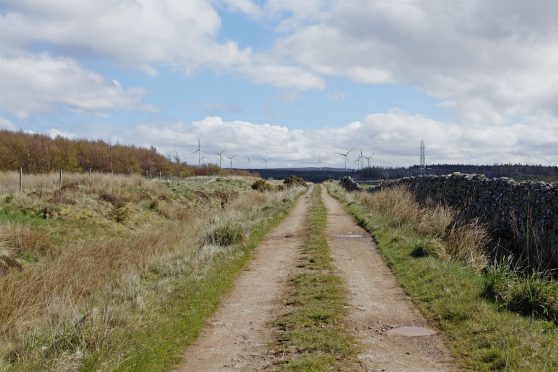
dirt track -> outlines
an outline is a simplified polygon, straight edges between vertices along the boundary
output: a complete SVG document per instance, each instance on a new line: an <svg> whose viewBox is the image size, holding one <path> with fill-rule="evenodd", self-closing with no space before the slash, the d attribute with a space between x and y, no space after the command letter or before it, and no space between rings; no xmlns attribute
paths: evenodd
<svg viewBox="0 0 558 372"><path fill-rule="evenodd" d="M328 210L328 223L326 232L336 268L347 284L349 297L349 321L356 337L363 346L359 358L362 369L369 371L427 371L452 370L449 355L439 335L419 336L404 336L396 332L413 333L417 331L432 331L428 329L397 329L411 326L428 327L427 322L403 291L377 251L369 234L357 225L353 219L346 213L340 203L329 195L324 186L322 194L324 202Z"/></svg>
<svg viewBox="0 0 558 372"><path fill-rule="evenodd" d="M176 369L183 371L254 370L266 369L271 361L265 357L268 344L273 341L274 333L269 325L283 306L282 301L291 272L296 269L296 262L299 256L299 247L303 240L302 229L309 202L309 192L298 201L291 214L266 236L256 251L253 259L245 271L240 274L232 290L221 303L219 308L195 343L185 352L182 364Z"/></svg>
<svg viewBox="0 0 558 372"><path fill-rule="evenodd" d="M352 331L362 347L357 368L366 371L442 371L453 370L450 357L439 335L406 336L399 333L412 334L433 331L427 328L427 322L403 291L378 253L371 238L343 209L339 202L332 198L323 187L322 196L328 212L327 236L338 275L346 282L349 296L348 313ZM274 331L271 322L284 310L282 301L287 289L288 280L295 272L300 253L298 248L303 241L303 223L310 202L308 193L300 199L292 213L262 241L247 269L241 273L233 288L223 301L196 342L185 352L182 364L176 369L181 371L264 370L272 367L268 346L274 341ZM426 328L400 328L417 326Z"/></svg>

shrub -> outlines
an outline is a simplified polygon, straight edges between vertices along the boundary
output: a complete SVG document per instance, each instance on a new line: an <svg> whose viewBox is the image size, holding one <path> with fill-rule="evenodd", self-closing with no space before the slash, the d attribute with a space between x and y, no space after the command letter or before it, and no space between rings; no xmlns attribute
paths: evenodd
<svg viewBox="0 0 558 372"><path fill-rule="evenodd" d="M264 180L260 179L253 183L252 185L252 189L262 192L268 191L272 191L273 190L273 186L268 182Z"/></svg>
<svg viewBox="0 0 558 372"><path fill-rule="evenodd" d="M307 185L304 179L298 176L293 175L286 177L283 183L287 188L301 186L306 187Z"/></svg>
<svg viewBox="0 0 558 372"><path fill-rule="evenodd" d="M120 223L125 223L129 216L129 212L124 202L119 202L114 204L110 213L115 222Z"/></svg>

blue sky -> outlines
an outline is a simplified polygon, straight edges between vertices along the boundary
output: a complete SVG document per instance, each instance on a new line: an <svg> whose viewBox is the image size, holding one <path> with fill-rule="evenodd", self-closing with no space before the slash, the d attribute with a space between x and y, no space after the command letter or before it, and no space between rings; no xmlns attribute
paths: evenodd
<svg viewBox="0 0 558 372"><path fill-rule="evenodd" d="M553 18L558 6L549 0L532 7L527 1L447 3L440 0L422 2L409 0L391 1L306 1L194 0L187 2L175 0L102 0L92 3L85 0L0 0L0 127L78 138L84 137L157 147L163 154L189 153L200 139L210 162L217 161L211 153L226 146L232 153L255 159L251 166L263 165L262 157L272 157L274 166L312 166L320 156L325 165L342 166L335 152L355 147L375 155L375 165L409 165L417 162L419 141L425 139L429 162L505 163L510 162L554 164L558 155L557 87L558 33Z"/></svg>

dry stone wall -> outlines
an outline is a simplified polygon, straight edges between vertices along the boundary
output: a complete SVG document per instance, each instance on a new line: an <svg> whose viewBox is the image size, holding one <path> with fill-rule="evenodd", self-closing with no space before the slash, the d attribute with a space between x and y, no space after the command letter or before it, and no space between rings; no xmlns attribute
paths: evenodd
<svg viewBox="0 0 558 372"><path fill-rule="evenodd" d="M451 206L460 211L460 217L466 220L477 219L486 224L495 242L501 247L505 247L518 257L529 258L532 264L536 260L541 264L558 267L558 185L539 182L517 182L508 178L489 179L483 175L471 175L456 173L446 176L431 176L409 177L396 180L383 182L377 190L403 184L413 192L419 201L424 202L428 199Z"/></svg>

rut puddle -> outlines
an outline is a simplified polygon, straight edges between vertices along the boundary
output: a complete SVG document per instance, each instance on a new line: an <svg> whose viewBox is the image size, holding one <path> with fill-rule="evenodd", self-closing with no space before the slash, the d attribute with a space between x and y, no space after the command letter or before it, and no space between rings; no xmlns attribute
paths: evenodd
<svg viewBox="0 0 558 372"><path fill-rule="evenodd" d="M349 233L351 234L341 234L333 235L333 238L343 239L347 239L362 238L365 236L360 234L355 234Z"/></svg>
<svg viewBox="0 0 558 372"><path fill-rule="evenodd" d="M404 327L394 328L388 331L389 334L395 334L403 336L411 337L426 336L431 336L437 334L435 330L428 328L424 327L412 326L408 326Z"/></svg>

